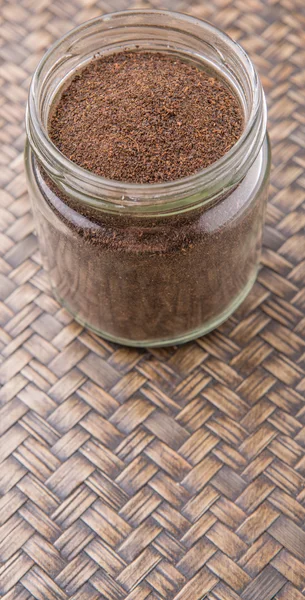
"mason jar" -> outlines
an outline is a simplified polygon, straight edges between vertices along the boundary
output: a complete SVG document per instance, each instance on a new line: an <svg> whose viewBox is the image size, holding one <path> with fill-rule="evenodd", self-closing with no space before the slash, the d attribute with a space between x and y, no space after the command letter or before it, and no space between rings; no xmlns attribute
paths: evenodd
<svg viewBox="0 0 305 600"><path fill-rule="evenodd" d="M248 294L256 278L260 255L270 162L270 151L266 128L266 107L262 86L252 63L242 48L225 34L207 22L182 14L158 10L138 10L121 12L93 19L70 32L51 47L38 66L31 83L26 119L27 137L25 160L28 183L43 262L56 298L83 325L111 341L134 346L157 346L182 343L211 331L231 315ZM237 95L243 108L245 125L241 137L227 153L214 163L190 176L170 182L153 184L132 184L103 178L73 163L58 150L48 137L48 117L55 98L66 81L94 57L124 50L161 52L173 55L200 68L211 69L228 82Z"/></svg>

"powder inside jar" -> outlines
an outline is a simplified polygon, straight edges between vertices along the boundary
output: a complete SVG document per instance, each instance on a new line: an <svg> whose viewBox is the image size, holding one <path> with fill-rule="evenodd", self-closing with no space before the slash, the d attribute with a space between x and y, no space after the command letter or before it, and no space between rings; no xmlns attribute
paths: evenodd
<svg viewBox="0 0 305 600"><path fill-rule="evenodd" d="M38 210L40 245L53 288L60 300L80 322L112 340L139 345L184 341L216 326L236 307L255 279L260 248L266 191L260 173L261 158L258 158L243 180L215 203L198 205L185 212L174 212L146 215L125 210L111 212L78 200L77 189L65 194L36 161L35 176L48 210L44 214ZM244 127L244 116L242 106L232 87L214 71L205 66L201 68L168 54L130 51L94 59L72 77L59 92L50 113L49 124L50 137L62 153L75 163L108 179L136 183L151 183L173 181L192 174L216 161L234 145L241 135Z"/></svg>
<svg viewBox="0 0 305 600"><path fill-rule="evenodd" d="M133 183L157 183L175 180L192 174L216 161L228 151L240 137L244 126L243 110L235 93L225 81L217 76L216 72L200 68L172 55L155 52L136 52L126 51L94 59L68 82L53 108L49 122L49 135L60 151L74 163L108 179Z"/></svg>

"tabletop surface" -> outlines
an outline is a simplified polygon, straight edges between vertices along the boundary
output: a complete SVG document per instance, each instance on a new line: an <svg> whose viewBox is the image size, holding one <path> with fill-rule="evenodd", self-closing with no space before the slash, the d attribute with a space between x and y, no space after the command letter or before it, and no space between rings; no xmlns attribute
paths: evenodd
<svg viewBox="0 0 305 600"><path fill-rule="evenodd" d="M123 348L98 338L78 325L53 299L40 259L25 182L22 153L24 142L24 110L30 76L46 48L74 25L105 12L149 5L120 0L114 2L87 0L24 0L1 3L0 80L0 527L0 595L6 600L125 600L201 600L300 600L305 597L305 247L305 5L303 0L217 0L188 2L152 0L149 6L179 10L208 19L240 41L255 63L267 94L273 157L270 197L267 213L262 268L252 292L235 314L215 332L185 346L149 351Z"/></svg>

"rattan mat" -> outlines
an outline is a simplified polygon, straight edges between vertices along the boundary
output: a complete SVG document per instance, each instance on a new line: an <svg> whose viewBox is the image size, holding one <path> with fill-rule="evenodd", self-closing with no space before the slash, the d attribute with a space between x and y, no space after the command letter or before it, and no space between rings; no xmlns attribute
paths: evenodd
<svg viewBox="0 0 305 600"><path fill-rule="evenodd" d="M5 600L146 600L237 600L300 600L305 597L305 345L305 202L305 0L215 0L204 2L151 2L151 6L176 9L209 19L240 40L255 62L268 96L271 138L273 145L273 171L261 272L253 291L234 316L215 332L186 346L148 351L129 350L104 341L82 329L52 298L40 261L23 173L24 109L30 76L47 46L74 25L105 12L135 6L127 0L104 2L89 0L25 0L1 4L0 81L1 88L0 111L0 384L0 593Z"/></svg>

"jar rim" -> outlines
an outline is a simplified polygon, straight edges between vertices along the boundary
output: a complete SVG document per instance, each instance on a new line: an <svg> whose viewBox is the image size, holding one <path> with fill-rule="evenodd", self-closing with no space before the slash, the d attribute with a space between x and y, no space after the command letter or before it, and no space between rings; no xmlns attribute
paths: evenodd
<svg viewBox="0 0 305 600"><path fill-rule="evenodd" d="M134 210L149 210L155 208L166 207L172 210L181 207L190 207L196 204L212 200L223 194L243 178L258 154L266 133L266 104L263 90L255 68L248 55L238 43L220 29L206 21L180 12L157 9L135 9L106 14L87 21L69 31L52 45L42 58L34 73L30 87L26 115L26 129L29 142L34 154L48 173L65 192L82 190L78 195L79 200L97 207L103 204L111 205L113 210L129 209ZM94 173L76 164L63 155L51 140L43 123L38 101L40 77L47 62L65 44L71 40L71 48L75 39L79 40L88 28L93 30L101 24L108 24L113 27L117 21L127 18L130 22L140 16L145 17L160 17L162 28L172 29L171 25L167 25L165 19L178 21L183 26L197 27L199 31L208 33L232 51L242 67L250 83L252 95L252 101L248 117L242 134L229 151L212 164L186 177L166 182L147 184L136 184L108 179ZM220 50L216 49L222 61L226 60Z"/></svg>

